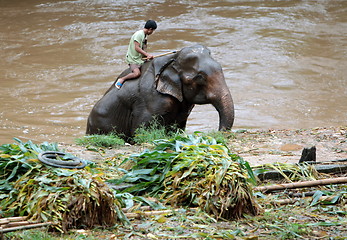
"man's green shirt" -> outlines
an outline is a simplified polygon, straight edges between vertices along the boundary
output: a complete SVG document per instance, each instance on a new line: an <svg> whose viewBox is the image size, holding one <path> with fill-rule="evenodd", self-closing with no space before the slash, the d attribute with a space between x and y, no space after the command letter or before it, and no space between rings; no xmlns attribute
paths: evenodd
<svg viewBox="0 0 347 240"><path fill-rule="evenodd" d="M129 44L127 53L126 58L126 62L129 64L136 64L140 65L144 63L144 60L142 60L143 55L139 53L135 50L135 46L134 41L140 43L140 48L143 48L143 44L146 36L143 30L138 30L140 31L135 32L131 38Z"/></svg>

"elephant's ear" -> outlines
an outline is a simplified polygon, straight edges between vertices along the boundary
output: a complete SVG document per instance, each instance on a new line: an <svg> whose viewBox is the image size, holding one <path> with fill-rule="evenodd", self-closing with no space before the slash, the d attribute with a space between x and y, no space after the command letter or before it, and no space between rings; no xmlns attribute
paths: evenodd
<svg viewBox="0 0 347 240"><path fill-rule="evenodd" d="M175 62L175 58L171 58L171 59L163 64L163 62L161 66L162 67L157 66L158 72L157 70L155 71L156 77L156 87L157 91L163 94L167 94L172 96L179 100L181 102L183 101L182 86L182 85L178 72L174 66Z"/></svg>

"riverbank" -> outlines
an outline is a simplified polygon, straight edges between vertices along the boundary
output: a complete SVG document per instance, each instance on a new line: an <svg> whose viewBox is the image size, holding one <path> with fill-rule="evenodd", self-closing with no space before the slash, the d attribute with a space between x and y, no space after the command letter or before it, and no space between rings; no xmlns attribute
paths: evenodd
<svg viewBox="0 0 347 240"><path fill-rule="evenodd" d="M345 184L334 186L293 190L296 193L315 191L324 195L322 191L338 200L336 202L320 200L314 196L299 198L290 197L289 192L277 192L270 194L257 194L257 200L264 212L257 216L248 216L236 221L218 221L208 218L205 214L189 209L179 209L173 213L149 216L131 220L133 229L131 231L125 227L120 226L116 230L97 232L93 230L82 230L78 233L87 236L105 236L109 239L173 239L179 236L185 239L220 239L224 238L237 239L327 239L346 239L345 218L346 211L345 198ZM298 163L304 148L315 146L317 161L327 161L347 158L347 127L324 127L308 129L270 129L238 130L226 135L228 139L228 147L232 153L236 153L253 166L276 162L285 163ZM117 149L106 149L101 153L89 151L82 147L73 145L63 145L67 150L80 157L93 161L103 161L116 156L126 157L131 154L139 153L145 150L146 146L123 146Z"/></svg>
<svg viewBox="0 0 347 240"><path fill-rule="evenodd" d="M347 158L347 126L341 127L321 127L309 129L265 129L243 130L235 130L228 134L228 148L233 152L241 156L253 166L276 162L287 163L295 163L299 161L304 148L315 146L316 150L317 161L326 161ZM130 155L135 153L139 153L146 149L146 146L132 145L128 145L122 146L116 149L103 149L103 153L88 150L84 147L76 145L65 144L61 143L59 147L83 159L97 162L119 154L126 155Z"/></svg>
<svg viewBox="0 0 347 240"><path fill-rule="evenodd" d="M21 236L40 234L48 239L154 239L171 239L175 238L188 239L322 239L346 239L346 184L314 188L266 193L255 192L257 202L263 211L257 216L246 216L238 220L228 221L216 220L195 208L173 208L169 206L164 211L138 210L132 208L123 211L129 211L131 226L124 226L120 224L108 229L94 228L90 230L81 229L71 230L67 234L61 235L53 233L47 233L45 229L21 231L10 233L6 236L15 236L19 239L27 239ZM233 131L224 135L228 140L227 145L231 152L236 153L254 166L267 163L279 162L284 163L296 163L300 159L302 148L315 146L317 150L317 161L326 161L347 158L347 127L322 128L291 130L290 129L244 130ZM60 143L59 148L80 157L107 167L129 155L140 153L149 146L143 145L127 145L114 149L98 149L98 151L92 151L80 146ZM314 190L314 195L308 195L304 197L292 197L296 194L304 193L308 194ZM323 178L331 178L335 176L326 174Z"/></svg>

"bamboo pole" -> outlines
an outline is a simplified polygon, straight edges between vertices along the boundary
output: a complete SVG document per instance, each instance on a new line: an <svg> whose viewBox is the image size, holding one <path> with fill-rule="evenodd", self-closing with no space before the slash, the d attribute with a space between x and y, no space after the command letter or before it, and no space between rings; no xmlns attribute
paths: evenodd
<svg viewBox="0 0 347 240"><path fill-rule="evenodd" d="M19 230L33 228L46 226L52 224L51 222L41 223L37 222L25 221L27 220L27 216L22 216L24 217L16 217L0 218L0 233L2 233Z"/></svg>
<svg viewBox="0 0 347 240"><path fill-rule="evenodd" d="M51 222L48 222L44 223L33 223L26 225L19 226L6 228L0 228L0 233L3 233L13 231L26 229L33 228L41 227L45 226L50 225L53 223Z"/></svg>
<svg viewBox="0 0 347 240"><path fill-rule="evenodd" d="M290 192L289 191L288 196L293 197L300 197L298 198L312 196L318 191L310 191L308 192L296 192L298 193Z"/></svg>
<svg viewBox="0 0 347 240"><path fill-rule="evenodd" d="M274 205L285 205L294 203L298 201L298 199L279 199L281 200L272 201L270 202Z"/></svg>
<svg viewBox="0 0 347 240"><path fill-rule="evenodd" d="M11 222L5 219L4 220L0 219L0 226L10 223Z"/></svg>
<svg viewBox="0 0 347 240"><path fill-rule="evenodd" d="M266 186L262 186L254 188L254 191L259 191L267 193L270 192L278 190L292 189L297 188L311 187L323 185L336 184L347 183L347 177L340 177L336 178L324 179L319 180L309 181L298 182L283 184L278 184Z"/></svg>
<svg viewBox="0 0 347 240"><path fill-rule="evenodd" d="M173 213L180 210L181 209L169 209L167 210L160 210L146 211L142 212L128 213L124 213L127 218L136 218L138 219L144 216L150 216L161 215ZM200 209L198 208L189 208L189 210L193 211L197 211Z"/></svg>
<svg viewBox="0 0 347 240"><path fill-rule="evenodd" d="M144 206L140 207L138 209L136 208L132 209L134 208L122 208L122 211L125 212L131 212L135 210L136 211L140 210L141 211L150 211L151 209L151 207L149 206Z"/></svg>
<svg viewBox="0 0 347 240"><path fill-rule="evenodd" d="M149 211L134 213L125 213L125 216L128 218L140 218L142 216L150 216L166 214L171 213L175 210L157 210L155 211Z"/></svg>
<svg viewBox="0 0 347 240"><path fill-rule="evenodd" d="M6 228L18 226L27 225L35 223L39 223L37 222L21 221L17 221L19 222L10 222L1 226L4 228Z"/></svg>
<svg viewBox="0 0 347 240"><path fill-rule="evenodd" d="M22 216L24 217L12 217L4 218L0 218L0 225L7 224L11 222L21 221L25 221L27 218L27 216Z"/></svg>
<svg viewBox="0 0 347 240"><path fill-rule="evenodd" d="M272 204L276 206L277 205L287 205L295 203L301 199L299 198L293 198L289 199L283 199L271 201ZM325 201L330 202L335 198L338 196L334 195L331 195L333 196L321 196L318 201L321 202ZM337 204L340 200L340 197L336 202Z"/></svg>
<svg viewBox="0 0 347 240"><path fill-rule="evenodd" d="M166 56L167 55L176 53L178 51L172 51L170 52L169 52L157 55L152 58L162 57L160 56ZM145 57L141 59L143 59L144 60L148 58Z"/></svg>

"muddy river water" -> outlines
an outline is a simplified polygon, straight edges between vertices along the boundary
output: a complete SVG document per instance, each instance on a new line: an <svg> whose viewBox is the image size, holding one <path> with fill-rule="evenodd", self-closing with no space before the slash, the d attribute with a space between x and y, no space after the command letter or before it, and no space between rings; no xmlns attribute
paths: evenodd
<svg viewBox="0 0 347 240"><path fill-rule="evenodd" d="M213 57L222 65L225 77L235 103L235 120L234 129L265 128L306 128L320 126L346 126L347 110L347 0L291 0L273 1L213 0L209 1L185 0L73 0L66 1L47 0L0 0L0 144L13 142L12 138L17 137L23 140L64 142L73 143L75 138L84 136L88 114L95 103L109 87L119 73L127 67L124 58L130 36L137 30L142 28L146 19L156 19L159 28L149 38L149 52L154 55L200 43L210 48ZM188 121L187 131L217 130L218 125L218 114L211 105L202 105L195 107Z"/></svg>

